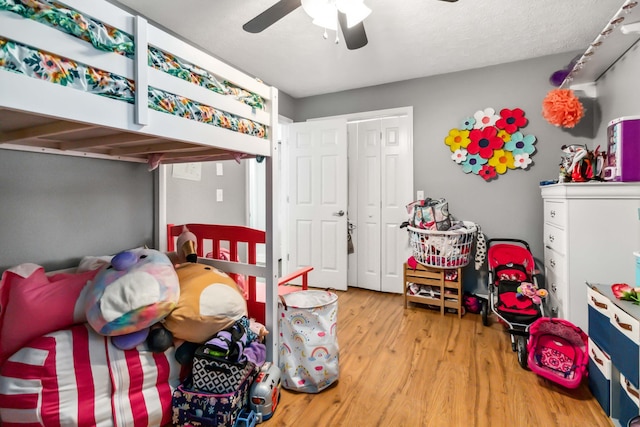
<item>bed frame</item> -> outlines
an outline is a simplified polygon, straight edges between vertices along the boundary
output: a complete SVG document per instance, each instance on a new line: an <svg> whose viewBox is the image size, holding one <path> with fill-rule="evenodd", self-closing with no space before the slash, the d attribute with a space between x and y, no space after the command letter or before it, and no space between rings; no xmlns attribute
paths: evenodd
<svg viewBox="0 0 640 427"><path fill-rule="evenodd" d="M196 250L200 263L207 263L224 271L234 273L240 263L221 260L215 255L220 253L221 248L228 248L230 260L238 259L245 264L245 272L249 268L258 268L257 249L266 242L266 235L264 231L242 226L207 224L187 224L181 225L167 224L167 230L168 242L166 251L171 252L176 250L175 243L185 227L196 236ZM259 289L256 276L249 274L247 278L247 302L249 315L261 323L265 323L265 294L264 289ZM308 290L308 274L314 267L308 266L299 269L278 279L278 294L287 293L294 290ZM301 286L288 286L295 281L301 281Z"/></svg>
<svg viewBox="0 0 640 427"><path fill-rule="evenodd" d="M148 22L144 17L133 15L104 0L61 0L62 4L86 16L131 35L135 41L135 55L131 59L117 53L95 49L91 43L53 27L8 11L0 11L0 38L4 39L121 76L135 84L135 103L130 103L86 92L0 68L0 148L147 163L154 168L157 164L234 159L245 157L265 157L267 166L266 199L267 206L266 231L262 239L266 245L267 261L265 266L241 265L229 267L231 272L266 278L265 323L273 338L278 336L274 313L276 309L277 258L274 254L277 238L272 231L277 223L272 198L277 179L273 165L277 150L274 138L278 120L278 91L255 78L239 71L199 49L167 33ZM151 86L265 126L266 135L255 136L165 113L149 108L148 90ZM158 48L216 76L221 81L227 81L262 98L266 107L262 110L238 101L234 97L217 93L159 70L148 65L148 47ZM160 168L160 194L156 203L156 220L157 248L164 248L166 240L162 176L164 169ZM277 340L270 339L267 348L267 359L277 362Z"/></svg>

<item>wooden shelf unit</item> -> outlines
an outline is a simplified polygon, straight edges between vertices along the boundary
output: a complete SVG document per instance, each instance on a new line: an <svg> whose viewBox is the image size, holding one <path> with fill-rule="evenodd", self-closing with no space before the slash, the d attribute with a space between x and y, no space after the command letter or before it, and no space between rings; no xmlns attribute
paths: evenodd
<svg viewBox="0 0 640 427"><path fill-rule="evenodd" d="M441 315L445 315L447 309L454 309L458 312L458 317L461 318L463 313L462 304L463 291L462 284L462 269L460 268L450 270L457 270L457 278L453 281L445 280L445 272L450 269L431 268L420 264L414 269L410 268L407 263L404 263L403 273L404 279L404 295L405 309L410 302L439 307ZM409 293L409 288L411 282L420 285L428 285L439 290L439 297L434 297L422 295L414 295Z"/></svg>

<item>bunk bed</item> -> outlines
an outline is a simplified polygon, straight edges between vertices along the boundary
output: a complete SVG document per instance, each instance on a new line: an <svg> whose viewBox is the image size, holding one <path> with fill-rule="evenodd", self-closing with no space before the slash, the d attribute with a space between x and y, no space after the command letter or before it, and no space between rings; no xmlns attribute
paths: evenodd
<svg viewBox="0 0 640 427"><path fill-rule="evenodd" d="M270 333L267 339L267 359L277 362L276 275L273 196L276 180L273 159L277 154L274 133L278 118L278 91L151 24L143 17L134 15L105 0L0 0L0 149L6 149L143 163L160 175L160 187L165 165L176 163L263 157L267 160L267 224L265 237L267 260L264 266L210 259L200 260L228 272L264 278L266 285L265 324ZM170 423L170 394L180 376L172 348L163 353L151 353L137 349L121 350L113 347L105 337L95 334L84 323L63 330L53 331L37 339L0 365L0 419L3 426L27 425L162 425ZM168 245L162 205L166 202L161 187L156 203L156 247L162 250ZM42 270L25 263L30 275ZM7 310L1 306L0 317Z"/></svg>

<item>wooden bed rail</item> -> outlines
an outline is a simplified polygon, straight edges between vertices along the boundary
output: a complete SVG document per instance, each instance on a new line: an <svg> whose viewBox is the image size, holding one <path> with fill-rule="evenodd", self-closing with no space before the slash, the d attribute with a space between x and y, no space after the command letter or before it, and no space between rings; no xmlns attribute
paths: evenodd
<svg viewBox="0 0 640 427"><path fill-rule="evenodd" d="M176 250L176 240L186 226L188 230L196 236L197 252L198 257L220 259L221 249L227 248L229 252L229 260L233 262L240 259L248 264L257 265L257 246L266 243L266 235L264 231L242 226L192 223L177 225L167 223L167 251L171 252ZM247 302L250 315L260 322L265 324L265 302L258 299L256 276L247 276L248 282ZM286 293L287 289L283 286L300 277L302 282L301 290L308 290L308 274L314 267L308 266L299 269L278 279L279 294Z"/></svg>

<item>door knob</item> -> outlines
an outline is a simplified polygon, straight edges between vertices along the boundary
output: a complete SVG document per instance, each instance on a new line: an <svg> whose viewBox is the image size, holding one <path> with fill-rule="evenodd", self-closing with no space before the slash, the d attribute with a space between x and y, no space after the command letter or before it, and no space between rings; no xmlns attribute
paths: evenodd
<svg viewBox="0 0 640 427"><path fill-rule="evenodd" d="M332 214L335 216L341 217L344 216L345 212L343 210L339 210L341 211L335 212Z"/></svg>

